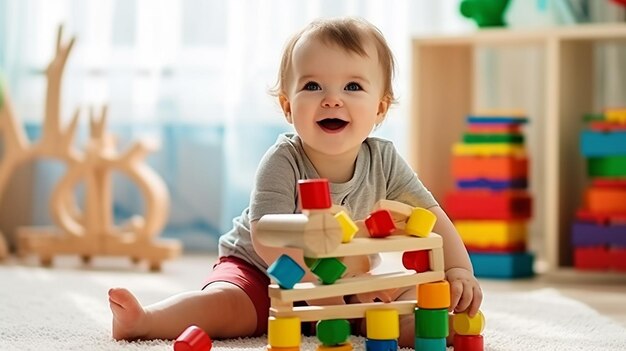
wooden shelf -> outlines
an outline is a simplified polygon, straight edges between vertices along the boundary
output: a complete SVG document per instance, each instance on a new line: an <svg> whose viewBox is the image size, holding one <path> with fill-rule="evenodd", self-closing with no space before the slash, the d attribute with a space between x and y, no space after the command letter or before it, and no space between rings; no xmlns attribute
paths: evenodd
<svg viewBox="0 0 626 351"><path fill-rule="evenodd" d="M542 193L533 193L535 215L533 220L538 220L540 234L544 239L545 259L550 269L571 266L570 226L586 181L585 163L579 152L579 134L583 127L582 115L593 111L594 49L598 43L615 42L626 43L626 24L599 24L528 30L489 29L466 35L414 38L412 45L412 102L409 132L410 147L409 162L429 189L440 200L454 185L450 170L451 147L460 137L466 126L465 115L487 106L477 106L475 63L478 49L485 48L540 47L545 63L542 97L545 101L545 110L539 115L529 116L531 127L536 128L542 154L534 160L531 155L531 167L538 169L539 177L531 182L541 182Z"/></svg>

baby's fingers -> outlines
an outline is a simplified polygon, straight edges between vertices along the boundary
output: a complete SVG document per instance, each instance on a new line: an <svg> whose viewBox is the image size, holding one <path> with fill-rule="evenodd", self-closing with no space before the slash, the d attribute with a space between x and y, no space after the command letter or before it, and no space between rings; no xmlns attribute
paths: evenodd
<svg viewBox="0 0 626 351"><path fill-rule="evenodd" d="M483 298L482 289L478 286L474 286L473 289L473 298L471 304L470 304L468 313L470 317L474 317L478 311L481 305Z"/></svg>
<svg viewBox="0 0 626 351"><path fill-rule="evenodd" d="M462 285L462 292L461 297L455 309L455 312L463 312L467 310L471 303L473 299L473 290L471 284L468 282L463 282Z"/></svg>
<svg viewBox="0 0 626 351"><path fill-rule="evenodd" d="M463 291L463 285L461 281L457 280L450 282L450 304L449 311L451 312L455 310L461 298Z"/></svg>

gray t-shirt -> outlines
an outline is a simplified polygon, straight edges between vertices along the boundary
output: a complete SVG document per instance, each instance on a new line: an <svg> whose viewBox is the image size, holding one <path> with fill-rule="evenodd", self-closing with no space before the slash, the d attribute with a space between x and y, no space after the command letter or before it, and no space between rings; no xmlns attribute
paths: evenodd
<svg viewBox="0 0 626 351"><path fill-rule="evenodd" d="M258 220L265 214L278 214L299 213L297 184L298 180L320 178L304 151L301 140L297 135L289 133L280 135L274 145L266 152L259 165L254 186L251 194L249 207L233 220L234 228L219 239L219 256L235 256L253 264L264 272L268 265L254 251L250 235L250 222ZM382 199L395 200L412 206L427 208L438 205L431 193L425 188L414 172L400 155L390 141L370 136L363 143L358 154L352 179L345 183L330 183L330 189L333 202L346 208L353 220L363 219L368 216L376 202Z"/></svg>

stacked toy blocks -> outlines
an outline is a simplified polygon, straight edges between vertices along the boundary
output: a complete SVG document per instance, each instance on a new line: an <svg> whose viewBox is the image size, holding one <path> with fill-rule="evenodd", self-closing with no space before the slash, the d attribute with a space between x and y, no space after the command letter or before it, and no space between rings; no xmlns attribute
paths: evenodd
<svg viewBox="0 0 626 351"><path fill-rule="evenodd" d="M463 136L463 141L453 146L452 172L456 182L456 190L447 194L444 200L446 210L454 222L469 252L476 275L480 277L503 278L514 278L532 276L534 255L526 251L527 237L527 222L531 215L531 197L527 191L528 181L528 161L522 127L528 120L522 113L496 112L467 116L468 130Z"/></svg>
<svg viewBox="0 0 626 351"><path fill-rule="evenodd" d="M572 227L572 244L574 248L574 266L579 269L586 270L612 270L626 272L626 108L606 110L604 114L584 116L588 123L587 128L581 132L581 152L587 159L587 172L592 181L585 191L583 205L578 211Z"/></svg>
<svg viewBox="0 0 626 351"><path fill-rule="evenodd" d="M353 350L348 338L351 333L349 319L365 317L366 333L366 349L372 351L398 350L399 316L413 313L415 317L416 338L415 343L417 350L445 350L448 331L449 286L445 280L442 241L440 236L431 232L437 217L429 211L388 200L379 201L369 216L363 221L353 221L344 209L332 205L326 179L299 181L299 189L302 214L266 215L260 219L255 234L262 245L280 247L294 247L302 250L305 263L320 280L316 283L300 282L306 271L291 257L283 255L267 268L273 283L269 287L271 303L268 331L268 350L300 350L301 322L317 321L316 333L320 343L317 350ZM402 261L406 271L364 275L352 277L342 277L346 269L341 260L349 257L376 254L382 252L403 252ZM417 285L419 291L417 300L315 306L294 306L294 302L358 294Z"/></svg>
<svg viewBox="0 0 626 351"><path fill-rule="evenodd" d="M481 334L485 326L485 319L483 314L479 311L475 316L471 317L466 313L458 313L453 316L453 328L455 332L453 340L453 346L456 351L474 351L483 350L484 346L483 336Z"/></svg>

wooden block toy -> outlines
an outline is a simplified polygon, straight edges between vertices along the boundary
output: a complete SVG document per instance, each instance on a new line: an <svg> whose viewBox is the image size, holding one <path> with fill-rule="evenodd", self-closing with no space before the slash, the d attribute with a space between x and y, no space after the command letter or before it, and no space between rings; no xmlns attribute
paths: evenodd
<svg viewBox="0 0 626 351"><path fill-rule="evenodd" d="M316 263L311 267L311 271L320 278L322 284L332 284L344 274L347 268L341 261L336 258L332 257L330 258L326 258L318 259Z"/></svg>
<svg viewBox="0 0 626 351"><path fill-rule="evenodd" d="M615 188L626 189L626 179L606 178L596 178L592 180L592 187L603 188Z"/></svg>
<svg viewBox="0 0 626 351"><path fill-rule="evenodd" d="M346 243L350 242L354 236L358 231L358 227L345 211L341 211L334 215L334 216L339 224L342 232L342 238L341 242Z"/></svg>
<svg viewBox="0 0 626 351"><path fill-rule="evenodd" d="M265 349L267 351L301 351L300 346L294 347L272 347L271 345L267 345Z"/></svg>
<svg viewBox="0 0 626 351"><path fill-rule="evenodd" d="M491 143L473 144L454 143L452 152L454 156L503 156L526 157L526 152L524 147L520 145L512 144Z"/></svg>
<svg viewBox="0 0 626 351"><path fill-rule="evenodd" d="M316 336L324 346L334 346L346 343L351 333L351 327L349 321L345 319L332 319L330 320L321 320L316 323Z"/></svg>
<svg viewBox="0 0 626 351"><path fill-rule="evenodd" d="M444 281L421 284L417 287L417 307L421 309L447 309L450 305L450 286L447 280L442 280Z"/></svg>
<svg viewBox="0 0 626 351"><path fill-rule="evenodd" d="M523 178L515 179L497 180L491 179L479 178L477 179L457 179L456 182L457 188L462 189L482 189L498 191L501 190L517 189L519 190L528 188L528 183L527 179Z"/></svg>
<svg viewBox="0 0 626 351"><path fill-rule="evenodd" d="M500 156L496 157L474 156L453 156L451 165L452 171L452 176L456 179L491 179L500 180L526 178L528 175L528 159L524 157Z"/></svg>
<svg viewBox="0 0 626 351"><path fill-rule="evenodd" d="M305 273L304 269L295 261L287 255L282 255L268 267L267 272L270 277L282 288L286 289L290 289L304 277Z"/></svg>
<svg viewBox="0 0 626 351"><path fill-rule="evenodd" d="M445 208L452 219L457 220L469 219L474 220L479 219L498 220L514 220L529 219L531 215L531 199L528 193L521 191L511 191L495 192L480 190L475 190L471 191L460 191L447 193L444 199Z"/></svg>
<svg viewBox="0 0 626 351"><path fill-rule="evenodd" d="M480 249L480 248L515 247L519 246L524 247L527 239L527 226L525 221L518 220L514 221L494 220L455 220L454 224L465 245L470 247Z"/></svg>
<svg viewBox="0 0 626 351"><path fill-rule="evenodd" d="M192 325L183 331L174 342L173 346L175 351L210 351L212 347L212 341L210 337L200 328L194 325Z"/></svg>
<svg viewBox="0 0 626 351"><path fill-rule="evenodd" d="M599 213L590 211L584 208L582 208L576 211L576 218L581 222L585 222L594 223L600 225L613 225L611 224L620 225L626 225L626 213Z"/></svg>
<svg viewBox="0 0 626 351"><path fill-rule="evenodd" d="M346 342L346 343L340 345L328 346L322 345L318 345L316 349L318 351L351 351L353 350L353 346L350 342Z"/></svg>
<svg viewBox="0 0 626 351"><path fill-rule="evenodd" d="M404 230L405 225L408 218L412 214L413 207L403 203L396 201L383 199L378 201L374 206L373 211L384 209L388 210L390 212L394 222L397 229Z"/></svg>
<svg viewBox="0 0 626 351"><path fill-rule="evenodd" d="M581 132L580 139L580 149L583 156L588 157L601 157L626 155L626 131L597 132L590 130L585 130Z"/></svg>
<svg viewBox="0 0 626 351"><path fill-rule="evenodd" d="M588 124L588 128L594 131L599 132L625 131L626 131L626 124L621 124L612 122L602 121L593 121Z"/></svg>
<svg viewBox="0 0 626 351"><path fill-rule="evenodd" d="M299 347L301 342L301 320L297 317L276 317L270 316L268 319L268 344L273 347Z"/></svg>
<svg viewBox="0 0 626 351"><path fill-rule="evenodd" d="M308 180L299 180L298 185L300 205L302 210L330 209L332 205L332 200L330 194L329 184L327 179L310 179Z"/></svg>
<svg viewBox="0 0 626 351"><path fill-rule="evenodd" d="M367 338L365 342L365 347L366 351L398 351L398 344L397 340L381 340L371 339Z"/></svg>
<svg viewBox="0 0 626 351"><path fill-rule="evenodd" d="M607 121L621 124L626 124L626 108L612 108L608 109L605 109L604 114L605 118Z"/></svg>
<svg viewBox="0 0 626 351"><path fill-rule="evenodd" d="M150 270L159 271L163 261L179 256L182 251L182 246L179 240L156 240L168 219L169 203L168 190L163 180L145 161L146 156L157 149L157 145L147 140L134 141L120 152L113 135L107 131L107 109L105 105L98 113L91 110L89 124L89 132L83 149L78 149L76 139L81 111L77 108L66 124L62 124L61 105L61 84L66 63L75 43L74 38L63 40L63 27L58 27L56 51L45 72L47 86L45 115L39 140L33 143L27 138L24 128L14 112L9 96L4 89L1 94L3 102L0 111L0 128L3 132L3 153L0 163L0 196L13 172L22 164L39 159L55 159L65 164L64 173L55 186L49 201L49 208L54 226L44 228L30 227L21 228L18 251L23 255L37 255L43 265L49 266L56 255L77 255L86 263L94 256L127 256L132 262L147 261ZM143 214L130 214L131 219L120 226L113 222L112 174L121 175L132 181L139 190L144 209ZM85 201L77 201L76 189L81 189Z"/></svg>
<svg viewBox="0 0 626 351"><path fill-rule="evenodd" d="M458 334L453 337L453 346L455 351L484 351L484 343L482 335L458 335Z"/></svg>
<svg viewBox="0 0 626 351"><path fill-rule="evenodd" d="M462 138L463 142L467 144L482 143L493 143L520 144L524 143L524 134L500 133L495 133L491 134L485 133L465 133Z"/></svg>
<svg viewBox="0 0 626 351"><path fill-rule="evenodd" d="M416 251L408 251L403 253L402 258L402 263L405 268L409 270L413 270L417 272L425 272L430 270L430 260L429 251L425 250L420 250Z"/></svg>
<svg viewBox="0 0 626 351"><path fill-rule="evenodd" d="M412 210L411 214L406 223L405 230L406 234L412 235L420 237L427 237L432 231L437 219L436 215L430 211L423 208L417 207Z"/></svg>
<svg viewBox="0 0 626 351"><path fill-rule="evenodd" d="M369 310L365 312L366 332L366 337L369 339L384 340L396 340L399 336L399 315L397 311L392 309L378 309L374 310Z"/></svg>
<svg viewBox="0 0 626 351"><path fill-rule="evenodd" d="M527 117L523 114L518 113L510 114L506 112L502 113L498 112L494 113L488 112L490 113L481 113L472 115L468 115L466 119L469 125L492 124L503 124L510 125L508 124L519 125L526 124L528 121Z"/></svg>
<svg viewBox="0 0 626 351"><path fill-rule="evenodd" d="M589 187L585 193L585 207L593 212L604 213L622 213L626 212L626 188L593 187Z"/></svg>
<svg viewBox="0 0 626 351"><path fill-rule="evenodd" d="M608 231L604 230L605 226L599 225L592 223L575 222L572 226L572 245L576 247L584 247L601 246L608 245L609 239L608 235Z"/></svg>
<svg viewBox="0 0 626 351"><path fill-rule="evenodd" d="M495 278L506 278L504 279L529 277L534 274L533 269L534 255L528 252L500 254L502 253L476 253L470 252L470 256L476 277Z"/></svg>
<svg viewBox="0 0 626 351"><path fill-rule="evenodd" d="M314 213L309 216L302 214L275 214L263 216L257 223L256 237L262 245L276 247L294 247L301 248L306 257L317 257L317 255L333 252L341 243L343 235L340 225L333 215L329 213Z"/></svg>
<svg viewBox="0 0 626 351"><path fill-rule="evenodd" d="M471 317L465 312L453 314L453 328L457 334L462 335L479 335L483 332L485 325L485 319L483 313L478 310L477 314Z"/></svg>
<svg viewBox="0 0 626 351"><path fill-rule="evenodd" d="M479 253L499 253L503 254L510 253L519 253L527 251L527 247L526 242L523 242L518 244L504 245L493 245L479 246L475 246L468 244L464 244L468 252Z"/></svg>
<svg viewBox="0 0 626 351"><path fill-rule="evenodd" d="M414 347L416 351L443 351L447 350L446 344L446 338L424 338L416 337Z"/></svg>
<svg viewBox="0 0 626 351"><path fill-rule="evenodd" d="M415 320L415 336L422 338L446 338L449 333L449 320L447 307L443 309L428 309L416 308L414 312Z"/></svg>
<svg viewBox="0 0 626 351"><path fill-rule="evenodd" d="M598 246L596 247L578 247L574 248L574 257L573 259L574 267L581 270L599 270L603 271L608 269L610 265L610 259L609 252L607 248L603 246Z"/></svg>
<svg viewBox="0 0 626 351"><path fill-rule="evenodd" d="M520 124L509 124L487 123L481 123L479 124L469 124L467 127L468 132L476 134L480 134L484 133L491 134L495 133L506 134L519 134L523 131Z"/></svg>
<svg viewBox="0 0 626 351"><path fill-rule="evenodd" d="M623 247L614 247L609 250L609 267L613 270L621 272L626 272L626 247L622 246Z"/></svg>
<svg viewBox="0 0 626 351"><path fill-rule="evenodd" d="M382 209L371 212L365 220L365 224L371 237L376 238L383 238L387 236L391 235L396 228L391 214L388 210Z"/></svg>
<svg viewBox="0 0 626 351"><path fill-rule="evenodd" d="M587 169L589 177L626 177L626 156L612 156L610 157L591 157L587 159Z"/></svg>

